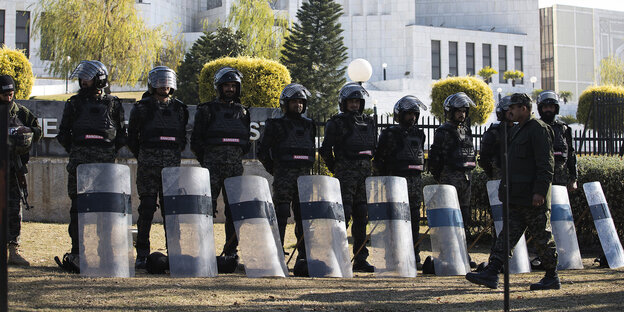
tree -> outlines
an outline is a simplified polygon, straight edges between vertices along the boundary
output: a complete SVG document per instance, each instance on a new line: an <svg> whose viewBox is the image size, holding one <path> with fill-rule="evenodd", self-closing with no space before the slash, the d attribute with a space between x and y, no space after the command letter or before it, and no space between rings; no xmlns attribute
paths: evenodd
<svg viewBox="0 0 624 312"><path fill-rule="evenodd" d="M8 75L12 77L14 81L15 97L17 99L28 99L31 93L35 78L33 74L31 65L28 59L22 51L11 49L3 45L0 48L0 75Z"/></svg>
<svg viewBox="0 0 624 312"><path fill-rule="evenodd" d="M230 28L224 27L219 27L211 33L206 32L197 40L186 54L183 62L178 69L178 88L176 95L181 101L187 104L198 104L199 98L199 76L201 71L205 64L218 58L228 56L235 57L241 55L245 47L243 40L242 35L239 31L235 32Z"/></svg>
<svg viewBox="0 0 624 312"><path fill-rule="evenodd" d="M512 70L514 71L505 71L503 74L503 78L506 80L511 79L512 81L512 86L514 86L515 88L516 80L522 79L524 77L524 73L522 71L516 70Z"/></svg>
<svg viewBox="0 0 624 312"><path fill-rule="evenodd" d="M276 15L267 0L238 0L231 5L227 26L240 31L246 44L243 55L253 57L266 58L275 60L279 59L281 47L289 25L288 16L280 14Z"/></svg>
<svg viewBox="0 0 624 312"><path fill-rule="evenodd" d="M41 37L42 47L38 53L41 58L50 60L49 72L58 77L64 77L82 60L99 60L107 66L111 80L117 84L134 84L148 72L154 65L165 65L175 68L181 57L181 53L179 38L169 38L161 27L151 28L147 27L138 15L132 0L40 0L35 12L33 25L34 37Z"/></svg>
<svg viewBox="0 0 624 312"><path fill-rule="evenodd" d="M489 84L491 81L491 77L499 72L489 66L487 66L478 71L478 75L483 78L484 81Z"/></svg>
<svg viewBox="0 0 624 312"><path fill-rule="evenodd" d="M285 40L281 61L290 71L294 82L300 83L310 90L312 95L308 102L308 109L311 114L334 114L338 105L338 91L346 81L345 77L346 67L344 63L347 59L347 48L344 46L341 25L338 21L342 13L342 6L331 0L311 0L303 3L297 14L298 23L293 24L292 32Z"/></svg>
<svg viewBox="0 0 624 312"><path fill-rule="evenodd" d="M560 91L558 95L560 99L562 99L565 105L566 104L567 104L569 99L571 99L573 94L569 91Z"/></svg>
<svg viewBox="0 0 624 312"><path fill-rule="evenodd" d="M432 103L431 104L431 113L442 122L446 119L443 104L446 98L451 95L458 92L463 92L475 103L476 107L469 109L469 117L472 125L485 123L494 109L495 105L493 94L489 86L481 80L475 77L468 76L466 77L452 77L440 80L434 83L432 87L431 94Z"/></svg>
<svg viewBox="0 0 624 312"><path fill-rule="evenodd" d="M600 85L607 86L605 85L624 86L624 61L616 56L611 55L601 60L599 69L600 75Z"/></svg>

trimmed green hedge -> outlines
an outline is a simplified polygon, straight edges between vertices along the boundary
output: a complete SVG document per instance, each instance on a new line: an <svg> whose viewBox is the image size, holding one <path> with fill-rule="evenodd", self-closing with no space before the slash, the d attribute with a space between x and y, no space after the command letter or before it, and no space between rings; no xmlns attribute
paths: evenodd
<svg viewBox="0 0 624 312"><path fill-rule="evenodd" d="M576 118L578 122L584 124L587 120L588 114L591 107L593 103L593 92L596 92L620 97L624 96L624 86L591 86L584 90L579 99ZM586 126L589 128L593 128L593 123L591 117Z"/></svg>
<svg viewBox="0 0 624 312"><path fill-rule="evenodd" d="M15 82L15 99L28 99L31 93L35 78L33 74L31 65L27 57L21 51L8 48L5 46L0 47L0 75L8 75L12 76Z"/></svg>
<svg viewBox="0 0 624 312"><path fill-rule="evenodd" d="M291 77L286 67L277 62L265 59L242 57L233 58L231 57L225 57L206 63L201 71L199 79L199 90L200 102L206 102L211 100L216 97L216 92L213 85L214 81L214 74L221 68L227 66L232 67L240 71L243 75L241 95L241 101L243 105L254 107L279 107L279 97L284 87L291 82Z"/></svg>
<svg viewBox="0 0 624 312"><path fill-rule="evenodd" d="M443 105L444 101L448 96L458 92L464 92L471 98L477 107L470 109L469 116L472 124L484 124L487 120L494 109L495 105L493 93L489 86L483 80L470 76L466 77L453 77L444 79L437 82L433 85L431 93L432 105L432 114L441 121L445 120Z"/></svg>

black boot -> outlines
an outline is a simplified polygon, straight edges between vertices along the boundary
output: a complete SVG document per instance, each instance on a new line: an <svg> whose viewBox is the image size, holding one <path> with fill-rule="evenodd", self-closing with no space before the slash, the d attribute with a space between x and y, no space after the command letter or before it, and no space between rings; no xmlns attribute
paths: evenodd
<svg viewBox="0 0 624 312"><path fill-rule="evenodd" d="M502 267L502 263L498 260L492 259L484 271L480 272L471 272L466 274L466 279L471 282L477 284L485 286L493 289L497 289L499 280L498 275Z"/></svg>
<svg viewBox="0 0 624 312"><path fill-rule="evenodd" d="M545 275L538 283L532 284L530 286L530 290L541 290L556 289L560 289L561 287L560 279L559 278L556 269L554 270L548 270Z"/></svg>

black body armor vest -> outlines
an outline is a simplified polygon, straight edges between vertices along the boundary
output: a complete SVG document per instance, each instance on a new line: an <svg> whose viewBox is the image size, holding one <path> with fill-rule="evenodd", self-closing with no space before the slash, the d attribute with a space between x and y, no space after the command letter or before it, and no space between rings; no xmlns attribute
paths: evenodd
<svg viewBox="0 0 624 312"><path fill-rule="evenodd" d="M555 160L558 162L565 162L568 157L568 145L565 137L565 133L568 126L558 121L555 121L550 125L553 130L554 134L553 148Z"/></svg>
<svg viewBox="0 0 624 312"><path fill-rule="evenodd" d="M446 123L439 127L439 130L448 131L451 135L453 142L448 142L452 145L448 150L447 159L454 168L461 169L466 169L470 170L476 168L476 161L475 152L470 129L464 126L457 128L453 125L449 123Z"/></svg>
<svg viewBox="0 0 624 312"><path fill-rule="evenodd" d="M341 155L348 159L372 159L374 155L376 144L376 126L371 118L365 115L362 115L362 120L360 121L353 120L353 118L346 114L340 114L336 116L342 126L343 136L341 141L334 148L336 154Z"/></svg>
<svg viewBox="0 0 624 312"><path fill-rule="evenodd" d="M403 175L416 175L421 173L424 168L424 155L423 146L424 132L416 127L411 127L407 130L403 130L398 126L392 126L389 130L393 132L393 136L397 141L397 149L389 161L393 173L399 173Z"/></svg>
<svg viewBox="0 0 624 312"><path fill-rule="evenodd" d="M112 118L112 111L114 103L112 99L105 95L102 99L90 99L82 103L73 103L76 113L72 127L72 133L73 143L77 145L95 145L104 146L112 145L116 136L116 128Z"/></svg>
<svg viewBox="0 0 624 312"><path fill-rule="evenodd" d="M299 120L295 120L285 117L271 120L280 130L280 140L275 150L273 151L275 159L286 162L303 162L311 164L315 161L315 151L314 124L312 120L303 117Z"/></svg>
<svg viewBox="0 0 624 312"><path fill-rule="evenodd" d="M204 131L205 131L205 145L226 145L245 146L249 143L250 137L250 131L249 126L244 120L244 115L245 111L243 107L238 105L217 104L213 102L208 104L207 104L211 114L211 119Z"/></svg>
<svg viewBox="0 0 624 312"><path fill-rule="evenodd" d="M183 104L175 99L165 108L160 107L149 99L148 99L143 103L149 112L144 120L142 124L140 138L141 146L152 148L179 149L184 141L186 133L185 125L183 123L184 117Z"/></svg>

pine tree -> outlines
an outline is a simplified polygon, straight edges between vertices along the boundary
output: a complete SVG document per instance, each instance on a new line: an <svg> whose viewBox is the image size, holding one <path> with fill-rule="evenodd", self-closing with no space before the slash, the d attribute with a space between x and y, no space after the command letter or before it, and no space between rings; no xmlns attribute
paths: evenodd
<svg viewBox="0 0 624 312"><path fill-rule="evenodd" d="M339 90L346 81L345 77L346 67L344 63L347 58L346 48L341 35L343 31L338 20L342 14L342 6L334 1L330 0L310 0L303 3L297 14L298 23L294 23L291 33L286 39L282 53L281 62L289 69L293 82L300 83L310 90L312 95L308 102L308 113L315 116L332 114L337 111Z"/></svg>
<svg viewBox="0 0 624 312"><path fill-rule="evenodd" d="M245 47L242 36L239 32L235 32L231 29L226 27L219 27L214 32L210 33L205 32L193 45L190 50L186 53L183 63L179 66L178 73L178 89L176 92L176 97L186 104L194 105L199 103L199 75L205 63L221 57L229 56L234 57L241 55Z"/></svg>

